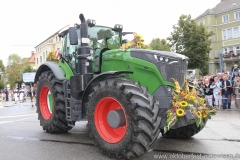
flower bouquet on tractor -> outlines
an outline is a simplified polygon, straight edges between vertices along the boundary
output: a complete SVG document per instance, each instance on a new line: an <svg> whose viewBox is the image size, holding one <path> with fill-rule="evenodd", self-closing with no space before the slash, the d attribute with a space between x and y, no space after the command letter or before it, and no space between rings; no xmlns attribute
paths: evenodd
<svg viewBox="0 0 240 160"><path fill-rule="evenodd" d="M181 88L178 81L174 79L173 79L175 84L175 88L173 91L173 99L171 108L166 112L166 120L164 128L162 131L163 136L171 138L188 138L199 132L202 128L203 129L208 119L211 119L211 116L216 114L216 110L205 102L205 99L199 96L197 91L195 87L191 88L192 87L189 87L188 81L186 80L183 88ZM189 88L190 88L192 89L190 91ZM188 126L190 127L185 127Z"/></svg>

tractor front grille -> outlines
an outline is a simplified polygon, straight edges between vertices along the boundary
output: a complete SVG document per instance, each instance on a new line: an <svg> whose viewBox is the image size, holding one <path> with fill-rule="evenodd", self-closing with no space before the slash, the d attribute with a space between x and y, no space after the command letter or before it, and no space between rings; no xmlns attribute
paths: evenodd
<svg viewBox="0 0 240 160"><path fill-rule="evenodd" d="M154 64L157 66L165 81L168 81L173 82L173 79L179 80L178 81L180 85L184 83L184 77L187 70L187 61L185 60L177 60L177 62L176 62L171 64L171 62L167 63L157 62L157 64Z"/></svg>
<svg viewBox="0 0 240 160"><path fill-rule="evenodd" d="M186 73L187 69L188 61L188 57L172 52L161 51L151 50L136 49L132 49L131 52L131 56L137 58L147 61L156 65L165 81L168 81L173 82L173 79L179 80L178 81L180 85L184 83L184 77Z"/></svg>

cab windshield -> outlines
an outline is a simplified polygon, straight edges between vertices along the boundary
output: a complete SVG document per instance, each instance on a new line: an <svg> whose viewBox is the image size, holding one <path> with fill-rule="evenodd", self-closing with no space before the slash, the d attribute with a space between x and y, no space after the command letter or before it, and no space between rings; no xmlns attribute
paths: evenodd
<svg viewBox="0 0 240 160"><path fill-rule="evenodd" d="M98 56L100 52L103 48L116 49L117 49L121 46L121 42L119 32L115 31L114 32L111 28L99 26L95 26L91 27L88 27L88 33L90 41L89 46L93 48L94 50L94 57ZM78 41L78 45L71 45L70 42L69 38L69 34L68 32L64 38L63 45L63 47L61 52L63 56L64 57L65 57L69 54L73 55L71 61L69 61L71 67L76 73L77 71L77 62L78 64L76 57L77 48L81 43L81 41L80 28L77 29Z"/></svg>
<svg viewBox="0 0 240 160"><path fill-rule="evenodd" d="M114 31L110 28L95 26L90 28L89 27L88 32L90 40L90 44L89 44L94 50L97 49L109 48L110 49L117 49L121 46L120 41L120 39L119 32Z"/></svg>

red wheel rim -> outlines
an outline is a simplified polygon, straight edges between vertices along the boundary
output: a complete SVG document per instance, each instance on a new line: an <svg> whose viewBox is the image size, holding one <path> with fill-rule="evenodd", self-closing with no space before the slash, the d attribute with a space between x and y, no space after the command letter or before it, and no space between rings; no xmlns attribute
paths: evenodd
<svg viewBox="0 0 240 160"><path fill-rule="evenodd" d="M115 99L110 97L105 97L99 101L96 107L95 113L94 115L94 119L97 130L99 134L106 142L113 143L117 143L123 139L126 133L127 127L127 119L126 114L124 109L118 100ZM108 123L107 120L107 116L110 111L115 110L119 110L117 109L121 109L123 110L126 122L125 126L120 127L116 128L111 128Z"/></svg>
<svg viewBox="0 0 240 160"><path fill-rule="evenodd" d="M43 86L40 91L39 99L40 109L40 110L42 114L43 118L47 120L51 118L52 112L52 98L50 90L48 86Z"/></svg>

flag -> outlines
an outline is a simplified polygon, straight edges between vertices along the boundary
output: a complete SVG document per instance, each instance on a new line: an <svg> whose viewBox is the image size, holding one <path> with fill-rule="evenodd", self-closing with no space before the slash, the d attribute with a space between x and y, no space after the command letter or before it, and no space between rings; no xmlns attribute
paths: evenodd
<svg viewBox="0 0 240 160"><path fill-rule="evenodd" d="M59 59L60 57L60 53L59 48L55 53L56 58Z"/></svg>

